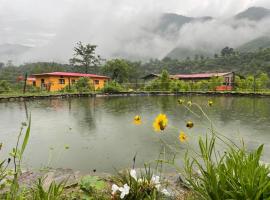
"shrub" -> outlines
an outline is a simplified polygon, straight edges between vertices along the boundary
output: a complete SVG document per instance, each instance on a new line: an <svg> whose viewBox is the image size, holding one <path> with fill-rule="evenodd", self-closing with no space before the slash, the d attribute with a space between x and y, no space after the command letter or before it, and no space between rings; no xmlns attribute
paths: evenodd
<svg viewBox="0 0 270 200"><path fill-rule="evenodd" d="M104 93L115 93L119 92L124 91L123 87L118 83L114 81L110 81L112 82L107 82L102 90Z"/></svg>
<svg viewBox="0 0 270 200"><path fill-rule="evenodd" d="M94 91L94 87L92 83L90 83L90 79L86 77L81 77L83 78L79 78L77 82L74 85L77 91L80 92L87 92Z"/></svg>
<svg viewBox="0 0 270 200"><path fill-rule="evenodd" d="M78 91L77 90L77 88L73 85L68 86L70 85L67 86L61 90L59 91L63 92L67 92L70 93Z"/></svg>
<svg viewBox="0 0 270 200"><path fill-rule="evenodd" d="M62 198L63 191L64 193L65 182L63 181L59 183L54 182L56 181L51 182L48 189L45 189L43 185L44 185L44 179L40 178L39 177L32 189L31 187L30 194L27 198L27 199L40 200L59 200L63 199L65 198Z"/></svg>
<svg viewBox="0 0 270 200"><path fill-rule="evenodd" d="M9 83L8 82L4 80L0 80L0 93L3 92L9 92L11 88Z"/></svg>

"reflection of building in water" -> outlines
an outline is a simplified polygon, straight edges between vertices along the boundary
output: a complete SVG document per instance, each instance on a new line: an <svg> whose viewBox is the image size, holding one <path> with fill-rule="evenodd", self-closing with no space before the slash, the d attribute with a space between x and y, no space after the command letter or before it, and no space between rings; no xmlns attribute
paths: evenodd
<svg viewBox="0 0 270 200"><path fill-rule="evenodd" d="M57 99L50 99L49 101L50 107L54 108L54 110L58 110L63 109L64 105L64 101Z"/></svg>

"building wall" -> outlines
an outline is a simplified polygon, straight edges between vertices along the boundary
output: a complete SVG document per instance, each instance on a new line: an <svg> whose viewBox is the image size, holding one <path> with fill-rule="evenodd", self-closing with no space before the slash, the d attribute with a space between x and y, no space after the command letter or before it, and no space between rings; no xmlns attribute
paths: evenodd
<svg viewBox="0 0 270 200"><path fill-rule="evenodd" d="M233 72L228 74L222 77L224 77L224 84L226 85L233 86L234 80L234 73Z"/></svg>
<svg viewBox="0 0 270 200"><path fill-rule="evenodd" d="M63 76L51 76L46 75L42 76L36 76L36 87L37 87L48 90L49 91L58 91L68 86L69 84L72 85L82 77L73 77L67 76L69 77ZM107 79L105 78L93 78L89 77L90 84L93 84L95 88L95 90L98 89L102 89L104 86Z"/></svg>

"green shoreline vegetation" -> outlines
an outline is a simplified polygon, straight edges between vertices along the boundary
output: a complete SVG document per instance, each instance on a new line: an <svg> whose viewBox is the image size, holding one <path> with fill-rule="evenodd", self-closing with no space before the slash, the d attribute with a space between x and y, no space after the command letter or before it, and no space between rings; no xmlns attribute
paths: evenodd
<svg viewBox="0 0 270 200"><path fill-rule="evenodd" d="M23 93L24 85L22 80L25 76L29 76L35 74L59 71L66 72L92 73L105 75L111 77L111 81L103 90L94 92L102 92L106 93L111 92L148 91L168 91L172 92L183 91L214 91L215 86L222 83L221 79L215 78L209 80L194 82L186 82L178 80L169 80L166 72L170 74L216 72L232 71L237 74L233 83L234 91L239 92L262 93L268 93L270 89L269 77L270 73L270 48L261 48L252 52L240 52L230 47L226 47L211 57L205 57L201 55L195 55L194 58L188 57L184 60L171 59L167 57L161 60L156 59L152 59L148 61L132 61L124 59L114 59L106 60L95 54L97 45L85 44L78 42L74 49L74 55L70 60L70 64L63 64L52 62L46 62L28 63L16 66L10 61L6 64L0 62L0 95L4 96L10 94L14 95ZM90 92L93 90L93 86L86 87L86 83L82 78L79 83L74 87L68 88L58 92L67 93L75 93ZM148 82L143 82L142 77L151 73L159 74L163 71L161 78ZM43 94L47 92L31 86L26 86L26 92L35 94L38 93Z"/></svg>
<svg viewBox="0 0 270 200"><path fill-rule="evenodd" d="M55 92L49 92L45 90L41 90L32 86L26 85L26 93L21 92L23 87L22 83L13 85L4 80L0 81L0 98L16 97L39 96L50 96L80 94L90 94L123 93L157 92L169 92L173 93L182 92L206 93L227 94L262 94L266 95L270 94L269 84L270 82L269 76L265 73L258 74L256 78L253 76L249 76L244 79L236 75L234 85L234 89L231 91L216 91L215 88L223 84L222 78L218 77L214 77L209 80L205 80L194 82L190 81L174 80L170 79L167 71L163 69L161 76L153 80L146 83L140 83L135 84L123 83L122 84L118 82L113 80L107 83L106 84L103 89L98 90L94 90L92 85L88 83L88 78L80 78L79 81L70 87L67 87L59 91Z"/></svg>

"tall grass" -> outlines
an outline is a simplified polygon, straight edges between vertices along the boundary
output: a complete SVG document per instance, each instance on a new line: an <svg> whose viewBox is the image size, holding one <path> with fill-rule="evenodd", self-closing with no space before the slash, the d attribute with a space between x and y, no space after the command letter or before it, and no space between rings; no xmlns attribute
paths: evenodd
<svg viewBox="0 0 270 200"><path fill-rule="evenodd" d="M255 151L248 151L243 141L240 145L236 145L233 141L214 130L212 124L211 125L210 133L203 137L200 137L198 142L199 150L196 154L196 156L192 156L188 153L186 153L185 160L185 176L187 185L194 193L195 199L212 200L225 200L229 199L250 200L255 200L270 199L270 180L269 175L270 171L268 166L260 162L263 151L263 145L260 145ZM222 150L216 146L221 145L226 148Z"/></svg>

